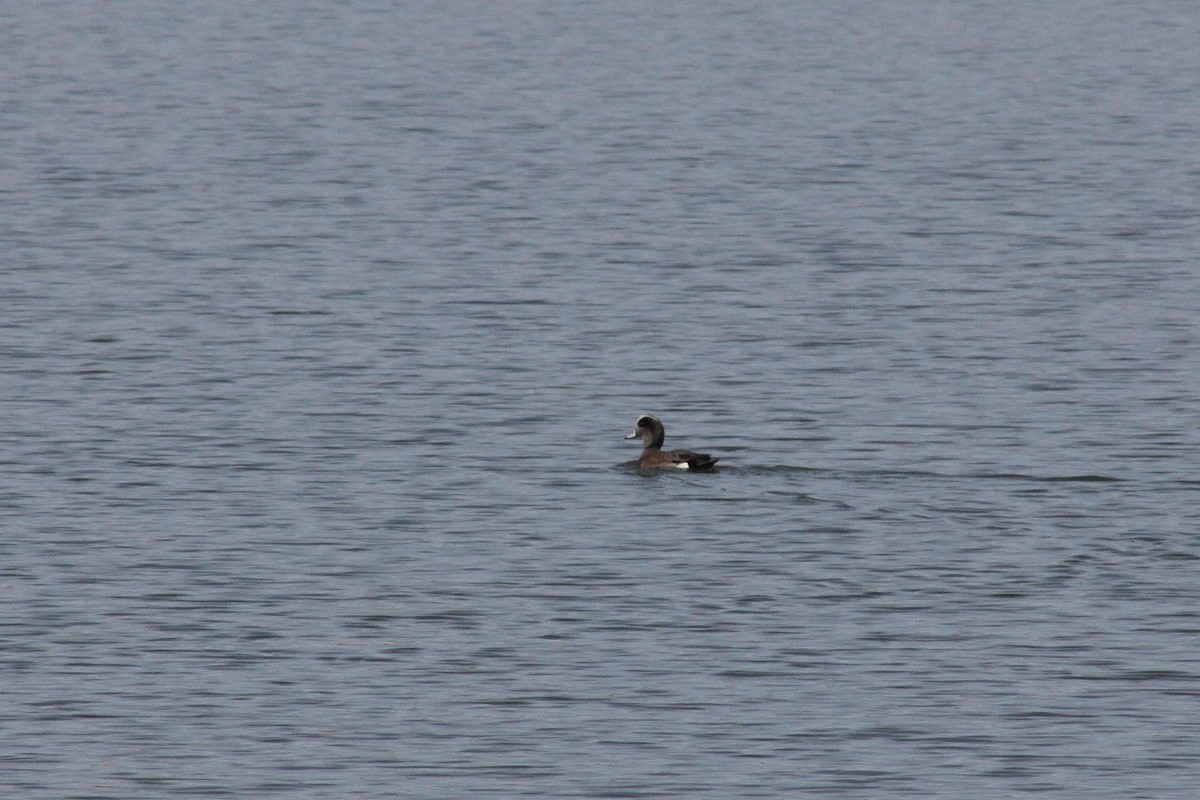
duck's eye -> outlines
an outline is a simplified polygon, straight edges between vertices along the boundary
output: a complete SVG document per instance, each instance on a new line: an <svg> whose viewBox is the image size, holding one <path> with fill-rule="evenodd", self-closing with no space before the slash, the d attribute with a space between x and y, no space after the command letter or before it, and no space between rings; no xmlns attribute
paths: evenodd
<svg viewBox="0 0 1200 800"><path fill-rule="evenodd" d="M637 423L637 427L649 428L653 425L650 417L644 417L639 419Z"/></svg>

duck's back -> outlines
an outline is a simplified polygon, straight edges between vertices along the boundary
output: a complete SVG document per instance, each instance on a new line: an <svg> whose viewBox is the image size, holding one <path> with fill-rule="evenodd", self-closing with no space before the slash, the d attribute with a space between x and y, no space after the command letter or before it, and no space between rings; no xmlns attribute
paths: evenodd
<svg viewBox="0 0 1200 800"><path fill-rule="evenodd" d="M669 467L683 469L703 470L710 469L715 466L719 459L715 458L708 454L704 454L686 450L663 451L646 449L643 453L638 465L643 468L652 468Z"/></svg>

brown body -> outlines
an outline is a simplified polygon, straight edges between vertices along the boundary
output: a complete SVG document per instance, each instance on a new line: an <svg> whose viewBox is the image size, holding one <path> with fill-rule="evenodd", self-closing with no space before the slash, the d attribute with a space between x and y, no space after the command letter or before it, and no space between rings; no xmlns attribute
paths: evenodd
<svg viewBox="0 0 1200 800"><path fill-rule="evenodd" d="M642 415L637 421L634 432L625 438L641 438L644 445L638 464L639 468L671 468L701 470L712 469L719 460L707 454L684 450L663 451L662 447L665 439L665 427L657 418L650 415Z"/></svg>

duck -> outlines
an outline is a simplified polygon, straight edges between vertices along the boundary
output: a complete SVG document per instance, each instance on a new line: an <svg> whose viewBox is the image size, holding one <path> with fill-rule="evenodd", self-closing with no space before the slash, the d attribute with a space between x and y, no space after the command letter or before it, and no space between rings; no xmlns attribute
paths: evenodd
<svg viewBox="0 0 1200 800"><path fill-rule="evenodd" d="M688 450L675 450L665 451L661 449L665 438L665 427L657 417L644 413L636 421L634 431L625 437L627 440L641 438L644 445L638 464L639 469L664 468L672 468L696 470L708 470L714 467L719 459L704 453L698 453Z"/></svg>

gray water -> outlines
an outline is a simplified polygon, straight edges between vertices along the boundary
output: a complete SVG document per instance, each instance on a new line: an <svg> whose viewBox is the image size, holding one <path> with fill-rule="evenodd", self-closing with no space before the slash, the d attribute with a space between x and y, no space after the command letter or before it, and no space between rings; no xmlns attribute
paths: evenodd
<svg viewBox="0 0 1200 800"><path fill-rule="evenodd" d="M1200 772L1200 113L1200 13L1181 2L686 3L74 2L7 4L0 24L0 796L27 798L236 797L1191 798ZM644 411L664 418L668 443L719 455L717 472L640 474L625 435Z"/></svg>

